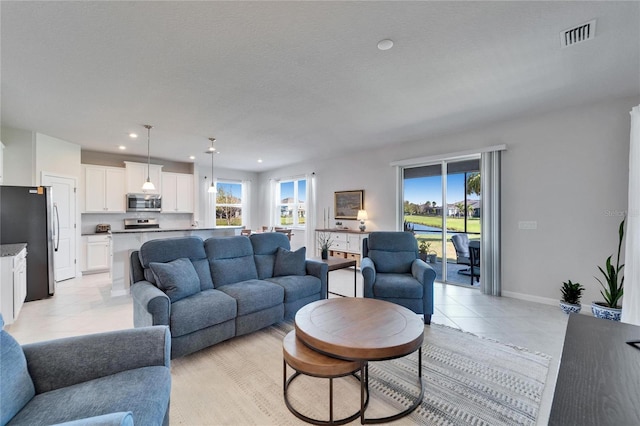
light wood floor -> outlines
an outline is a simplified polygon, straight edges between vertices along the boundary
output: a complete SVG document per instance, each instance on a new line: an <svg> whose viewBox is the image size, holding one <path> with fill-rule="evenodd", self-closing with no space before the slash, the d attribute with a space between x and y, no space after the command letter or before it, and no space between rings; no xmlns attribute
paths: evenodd
<svg viewBox="0 0 640 426"><path fill-rule="evenodd" d="M538 424L543 425L547 424L567 320L566 316L557 307L503 297L484 296L475 288L436 283L434 291L435 314L431 322L461 329L483 337L545 353L551 356L552 360L542 401ZM130 296L110 298L110 282L107 274L97 274L58 283L55 296L45 300L30 302L25 304L16 323L5 328L21 343L25 343L132 327L132 302ZM338 270L330 273L330 291L353 296L354 275L353 270ZM361 274L356 274L357 296L362 297Z"/></svg>

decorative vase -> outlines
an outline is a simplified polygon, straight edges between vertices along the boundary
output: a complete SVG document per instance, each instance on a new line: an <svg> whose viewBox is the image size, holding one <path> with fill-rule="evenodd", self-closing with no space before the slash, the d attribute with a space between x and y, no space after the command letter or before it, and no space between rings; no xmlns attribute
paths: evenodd
<svg viewBox="0 0 640 426"><path fill-rule="evenodd" d="M328 249L322 249L321 254L321 258L324 260L328 259Z"/></svg>
<svg viewBox="0 0 640 426"><path fill-rule="evenodd" d="M429 263L435 264L437 261L437 255L435 254L430 254L427 256L428 258Z"/></svg>
<svg viewBox="0 0 640 426"><path fill-rule="evenodd" d="M581 310L581 304L571 304L560 300L559 305L562 311L566 314L575 313L579 313Z"/></svg>
<svg viewBox="0 0 640 426"><path fill-rule="evenodd" d="M593 315L597 318L606 319L614 321L620 321L621 315L621 309L616 308L612 308L605 306L600 302L592 302L591 306Z"/></svg>

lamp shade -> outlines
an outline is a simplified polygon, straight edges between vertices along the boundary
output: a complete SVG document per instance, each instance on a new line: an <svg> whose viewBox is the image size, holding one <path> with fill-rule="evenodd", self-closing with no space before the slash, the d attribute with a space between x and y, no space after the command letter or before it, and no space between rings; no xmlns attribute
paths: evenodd
<svg viewBox="0 0 640 426"><path fill-rule="evenodd" d="M366 210L359 210L357 214L357 220L363 221L364 220L368 220L368 216Z"/></svg>

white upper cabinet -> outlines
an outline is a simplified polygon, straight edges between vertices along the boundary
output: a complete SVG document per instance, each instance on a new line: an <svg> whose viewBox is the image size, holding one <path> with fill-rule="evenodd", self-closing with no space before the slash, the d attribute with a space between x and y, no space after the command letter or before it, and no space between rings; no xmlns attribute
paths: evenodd
<svg viewBox="0 0 640 426"><path fill-rule="evenodd" d="M162 175L162 213L193 213L194 196L193 195L193 175L188 174L164 172Z"/></svg>
<svg viewBox="0 0 640 426"><path fill-rule="evenodd" d="M155 190L145 192L151 194L162 194L162 165L157 165L151 164L149 167L149 172L147 176L147 169L148 167L146 163L140 163L125 161L126 177L126 193L134 193L138 194L143 193L142 187L148 176L155 187Z"/></svg>
<svg viewBox="0 0 640 426"><path fill-rule="evenodd" d="M85 206L84 213L124 213L126 209L125 198L125 171L123 168L87 165L83 165L84 177Z"/></svg>

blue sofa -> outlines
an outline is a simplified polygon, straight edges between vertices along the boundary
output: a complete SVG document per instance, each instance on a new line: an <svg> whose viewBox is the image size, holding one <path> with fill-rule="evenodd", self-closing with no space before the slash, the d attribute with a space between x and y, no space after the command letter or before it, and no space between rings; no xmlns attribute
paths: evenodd
<svg viewBox="0 0 640 426"><path fill-rule="evenodd" d="M66 426L81 425L169 425L169 401L171 389L170 360L170 337L167 327L148 327L53 340L20 346L15 339L4 330L0 331L0 426L27 425L31 426L61 424ZM0 328L5 324L0 314Z"/></svg>
<svg viewBox="0 0 640 426"><path fill-rule="evenodd" d="M170 329L172 341L171 358L183 356L236 336L247 334L280 321L293 318L298 309L309 303L326 297L328 265L305 259L305 247L291 253L289 239L283 234L274 232L251 235L208 239L204 241L198 237L188 237L153 240L144 243L139 250L131 253L131 292L133 299L134 326L168 325Z"/></svg>

